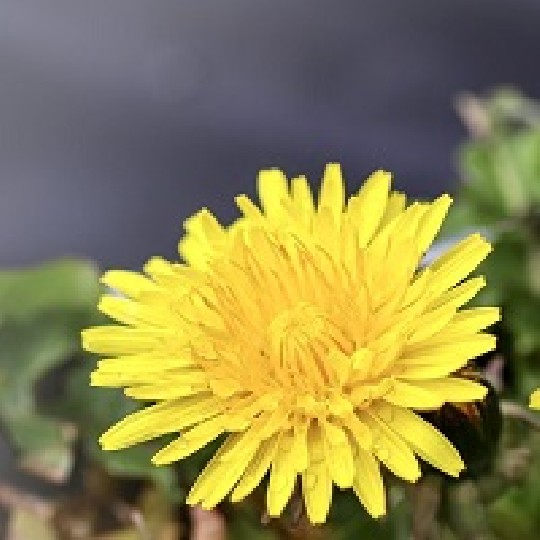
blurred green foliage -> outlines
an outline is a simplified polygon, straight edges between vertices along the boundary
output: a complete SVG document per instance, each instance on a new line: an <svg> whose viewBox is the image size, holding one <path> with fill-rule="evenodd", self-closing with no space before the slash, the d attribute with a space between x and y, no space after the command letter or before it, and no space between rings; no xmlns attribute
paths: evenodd
<svg viewBox="0 0 540 540"><path fill-rule="evenodd" d="M483 228L492 241L494 250L478 271L487 276L488 286L477 300L482 303L501 306L503 311L502 328L512 376L505 388L509 396L526 401L531 391L540 384L540 106L512 89L501 89L484 98L469 96L461 100L460 112L474 137L462 145L458 153L462 182L456 196L455 204L442 234Z"/></svg>
<svg viewBox="0 0 540 540"><path fill-rule="evenodd" d="M479 271L487 276L488 286L477 302L503 306L503 321L496 329L500 341L496 356L479 359L479 367L500 392L475 409L456 409L449 405L429 420L438 425L459 448L468 463L468 474L453 482L428 469L422 482L408 487L388 477L388 516L378 521L370 518L350 491L335 490L331 514L325 527L310 528L296 498L287 508L281 520L264 520L264 488L258 488L249 500L235 506L225 502L215 513L197 514L184 506L183 495L216 447L212 445L174 467L153 467L149 459L163 440L117 452L102 452L97 441L101 432L138 406L117 390L89 387L89 375L97 360L80 350L80 329L104 322L95 310L100 290L97 268L87 260L63 260L30 269L0 272L0 423L24 471L68 489L46 499L28 498L0 483L0 503L11 507L10 538L31 538L37 540L67 540L84 537L105 540L170 540L189 537L189 530L204 530L204 520L218 528L226 523L228 539L272 540L281 538L410 540L537 540L540 527L540 419L526 409L528 395L540 382L540 105L507 88L486 97L462 96L458 109L471 135L458 152L462 180L441 238L448 240L478 228L492 240L495 250ZM198 540L223 538L199 533ZM499 441L500 423L505 427Z"/></svg>
<svg viewBox="0 0 540 540"><path fill-rule="evenodd" d="M52 480L62 481L69 473L73 462L71 444L75 436L76 427L43 414L37 406L35 388L39 380L49 372L70 360L80 349L78 334L81 328L91 323L95 316L93 310L99 291L95 268L88 262L67 260L45 265L36 269L0 273L0 416L15 447L22 453L22 461L27 468L34 469Z"/></svg>

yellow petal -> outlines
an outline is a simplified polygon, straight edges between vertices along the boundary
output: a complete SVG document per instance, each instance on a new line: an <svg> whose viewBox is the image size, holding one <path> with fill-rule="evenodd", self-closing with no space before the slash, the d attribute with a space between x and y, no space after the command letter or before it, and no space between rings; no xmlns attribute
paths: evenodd
<svg viewBox="0 0 540 540"><path fill-rule="evenodd" d="M105 450L115 450L131 446L165 434L179 431L213 416L221 411L221 405L214 397L208 395L192 396L168 401L145 408L129 415L107 430L100 438L100 443Z"/></svg>
<svg viewBox="0 0 540 540"><path fill-rule="evenodd" d="M437 234L445 218L452 201L451 197L445 194L436 199L429 207L419 222L417 238L415 238L420 252L423 253L429 248Z"/></svg>
<svg viewBox="0 0 540 540"><path fill-rule="evenodd" d="M141 274L135 272L120 270L109 270L101 277L101 282L110 287L117 290L130 297L136 299L140 297L142 293L158 290L158 287L152 281Z"/></svg>
<svg viewBox="0 0 540 540"><path fill-rule="evenodd" d="M320 427L316 424L312 424L308 431L309 464L302 476L302 488L308 517L311 523L316 524L325 522L330 507L332 494L332 481L327 466L325 457L323 436L321 432Z"/></svg>
<svg viewBox="0 0 540 540"><path fill-rule="evenodd" d="M159 343L160 333L151 329L135 329L118 326L102 326L87 329L82 332L82 340L83 348L88 351L109 355L122 354L132 354L145 353L154 349Z"/></svg>
<svg viewBox="0 0 540 540"><path fill-rule="evenodd" d="M458 377L445 377L447 378L421 380L415 381L409 380L408 383L418 388L429 391L437 395L444 402L454 402L452 403L466 402L484 399L488 391L486 387L478 382L471 380Z"/></svg>
<svg viewBox="0 0 540 540"><path fill-rule="evenodd" d="M456 315L456 309L451 305L444 305L436 309L423 314L415 320L412 326L412 333L408 339L408 343L413 343L425 341L438 332L445 328Z"/></svg>
<svg viewBox="0 0 540 540"><path fill-rule="evenodd" d="M216 218L207 208L203 208L199 213L201 231L208 243L217 246L222 246L226 238L226 231Z"/></svg>
<svg viewBox="0 0 540 540"><path fill-rule="evenodd" d="M342 386L349 378L351 372L352 364L352 359L346 355L340 350L335 349L330 351L328 362L330 365L334 375L335 379L339 386Z"/></svg>
<svg viewBox="0 0 540 540"><path fill-rule="evenodd" d="M165 352L160 356L157 352L153 353L132 355L128 355L100 360L97 365L99 373L130 373L139 374L144 373L167 372L171 370L181 370L185 368L194 368L193 360L182 356L174 357L167 356Z"/></svg>
<svg viewBox="0 0 540 540"><path fill-rule="evenodd" d="M540 389L537 389L531 394L530 399L530 407L536 409L540 408Z"/></svg>
<svg viewBox="0 0 540 540"><path fill-rule="evenodd" d="M307 434L308 426L305 421L297 421L294 427L294 440L290 450L291 454L291 458L294 464L295 470L298 472L302 472L307 468L308 462Z"/></svg>
<svg viewBox="0 0 540 540"><path fill-rule="evenodd" d="M295 206L299 208L304 217L304 218L307 223L314 213L315 207L311 190L307 180L303 175L292 179L291 188L292 196Z"/></svg>
<svg viewBox="0 0 540 540"><path fill-rule="evenodd" d="M143 303L123 298L105 295L99 300L98 309L104 314L118 321L131 326L166 327L173 327L177 322L173 313L163 306L148 306Z"/></svg>
<svg viewBox="0 0 540 540"><path fill-rule="evenodd" d="M355 493L370 515L375 518L385 515L386 511L386 500L382 478L379 465L372 454L357 446L355 461L355 474L353 484L353 488Z"/></svg>
<svg viewBox="0 0 540 540"><path fill-rule="evenodd" d="M385 404L381 404L378 410L380 415L389 426L403 437L420 457L435 467L452 476L458 476L465 466L458 452L448 439L434 427L409 410Z"/></svg>
<svg viewBox="0 0 540 540"><path fill-rule="evenodd" d="M208 248L200 239L192 235L186 235L178 242L178 250L179 254L185 263L189 265L190 268L196 269L202 271L206 270L208 259Z"/></svg>
<svg viewBox="0 0 540 540"><path fill-rule="evenodd" d="M180 460L197 451L216 438L224 431L223 420L222 416L218 416L202 422L186 432L163 448L152 457L152 463L156 465L165 465Z"/></svg>
<svg viewBox="0 0 540 540"><path fill-rule="evenodd" d="M262 207L266 216L272 220L279 220L283 215L282 201L289 198L287 179L283 172L277 169L261 170L258 176L258 192Z"/></svg>
<svg viewBox="0 0 540 540"><path fill-rule="evenodd" d="M403 351L403 355L395 365L400 367L399 376L406 379L437 378L444 376L464 366L469 360L494 349L496 345L496 337L488 334L477 334L458 341L443 343L432 343L428 342L417 344L407 345Z"/></svg>
<svg viewBox="0 0 540 540"><path fill-rule="evenodd" d="M371 451L373 440L372 433L367 425L359 420L356 414L352 413L340 419L351 434L352 438L357 445L364 450Z"/></svg>
<svg viewBox="0 0 540 540"><path fill-rule="evenodd" d="M426 292L431 276L431 270L428 268L424 268L423 270L419 271L415 277L411 281L405 292L401 305L405 308L418 301ZM428 309L432 306L428 305Z"/></svg>
<svg viewBox="0 0 540 540"><path fill-rule="evenodd" d="M422 409L432 409L441 407L444 402L440 395L425 388L402 381L396 380L392 382L392 390L382 398L389 403L399 406Z"/></svg>
<svg viewBox="0 0 540 540"><path fill-rule="evenodd" d="M440 334L444 336L464 336L476 333L492 325L500 319L500 309L496 307L478 307L461 311L456 314L450 323ZM438 339L439 336L434 336L434 339Z"/></svg>
<svg viewBox="0 0 540 540"><path fill-rule="evenodd" d="M246 469L231 495L231 502L237 502L243 499L248 495L259 485L271 464L277 450L278 444L278 436L275 435L270 438L262 441L260 446L249 463Z"/></svg>
<svg viewBox="0 0 540 540"><path fill-rule="evenodd" d="M385 212L381 221L380 226L382 228L393 220L397 217L404 211L406 204L406 197L404 193L398 192L391 192L389 196Z"/></svg>
<svg viewBox="0 0 540 540"><path fill-rule="evenodd" d="M434 262L431 266L433 273L431 281L431 289L434 294L440 294L452 287L470 274L487 256L491 250L490 244L479 235L475 234L463 240Z"/></svg>
<svg viewBox="0 0 540 540"><path fill-rule="evenodd" d="M280 515L285 507L293 492L295 485L297 474L295 459L291 452L291 449L294 443L294 437L292 431L282 433L279 444L278 450L273 460L270 475L267 493L267 506L268 514L275 517Z"/></svg>
<svg viewBox="0 0 540 540"><path fill-rule="evenodd" d="M208 389L207 386L179 385L174 386L168 385L143 385L131 386L124 390L125 395L134 399L145 401L155 401L169 399L173 399L186 396L196 395L201 392ZM101 384L98 386L106 386L105 384ZM120 386L116 384L110 386Z"/></svg>
<svg viewBox="0 0 540 540"><path fill-rule="evenodd" d="M331 163L326 166L319 195L318 209L319 211L324 208L328 208L335 223L339 223L340 216L343 210L345 195L342 175L340 165L336 163Z"/></svg>
<svg viewBox="0 0 540 540"><path fill-rule="evenodd" d="M149 259L146 263L143 268L145 273L149 275L156 283L160 283L163 277L169 278L174 275L174 265L162 257L155 256Z"/></svg>
<svg viewBox="0 0 540 540"><path fill-rule="evenodd" d="M98 369L91 374L91 384L94 386L111 386L115 387L144 384L147 391L151 391L153 387L158 395L163 391L167 392L168 387L170 397L175 397L174 391L174 387L179 387L190 386L194 388L199 387L207 388L207 377L204 372L197 370L189 370L173 371L160 370L159 365L156 364L153 371L143 370L138 371L128 369L121 371L109 371ZM136 392L133 394L126 394L136 398ZM155 399L162 399L156 395ZM180 393L176 396L186 395ZM158 377L160 381L155 382Z"/></svg>
<svg viewBox="0 0 540 540"><path fill-rule="evenodd" d="M212 509L224 499L238 481L244 472L249 462L251 456L257 449L257 445L245 446L246 433L228 435L226 440L200 474L187 497L187 503L191 505L200 503L204 509Z"/></svg>
<svg viewBox="0 0 540 540"><path fill-rule="evenodd" d="M469 279L438 296L428 304L427 309L432 309L444 304L453 305L457 309L461 307L471 300L486 284L485 278L481 276Z"/></svg>
<svg viewBox="0 0 540 540"><path fill-rule="evenodd" d="M355 377L360 379L366 377L371 370L372 365L374 358L373 352L367 348L358 348L353 354L351 358L352 364L351 366L354 372Z"/></svg>
<svg viewBox="0 0 540 540"><path fill-rule="evenodd" d="M342 429L336 425L328 421L323 423L323 432L325 439L324 445L326 458L326 463L331 476L335 484L342 488L346 488L351 487L354 475L354 465L352 452L348 437Z"/></svg>
<svg viewBox="0 0 540 540"><path fill-rule="evenodd" d="M363 185L358 194L358 208L353 210L359 214L355 218L358 224L358 243L360 247L365 247L370 241L378 228L385 211L391 181L391 177L390 173L380 170L373 173L366 181Z"/></svg>
<svg viewBox="0 0 540 540"><path fill-rule="evenodd" d="M373 451L377 458L387 466L390 471L401 478L410 482L416 482L421 474L420 468L418 462L415 457L408 444L391 429L388 425L375 415L366 411L359 418L368 425L373 434Z"/></svg>
<svg viewBox="0 0 540 540"><path fill-rule="evenodd" d="M246 195L239 195L235 197L235 201L238 207L242 213L246 218L253 219L258 219L262 217L260 210Z"/></svg>

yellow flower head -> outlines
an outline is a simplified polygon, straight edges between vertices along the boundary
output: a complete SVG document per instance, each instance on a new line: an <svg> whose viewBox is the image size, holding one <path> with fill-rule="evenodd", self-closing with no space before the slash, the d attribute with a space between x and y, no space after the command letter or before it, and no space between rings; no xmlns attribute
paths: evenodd
<svg viewBox="0 0 540 540"><path fill-rule="evenodd" d="M530 397L530 407L536 409L540 409L540 389L538 389L534 391Z"/></svg>
<svg viewBox="0 0 540 540"><path fill-rule="evenodd" d="M224 442L191 488L187 503L212 508L230 494L231 501L239 501L253 491L269 470L267 506L270 516L281 514L300 478L308 516L313 524L326 521L334 486L352 488L372 517L385 514L385 499L380 464L402 479L413 482L421 476L418 457L454 477L465 467L455 447L415 411L438 409L444 402L466 402L483 398L487 389L456 374L471 359L494 348L495 338L480 331L499 319L498 309L485 307L460 310L484 285L484 278L465 279L490 251L490 245L478 235L470 235L424 270L418 265L439 230L452 199L445 194L431 203L407 203L403 194L390 191L390 174L380 170L370 176L359 191L346 201L340 165L328 164L316 204L304 176L288 182L281 170L262 170L257 180L261 209L243 194L235 199L243 216L224 228L206 208L188 220L179 248L184 263L172 263L155 257L145 265L145 275L123 271L108 271L102 280L125 295L102 297L99 309L120 323L84 331L85 348L106 356L92 375L92 385L124 387L128 396L153 403L119 422L101 437L102 448L115 451L171 432L180 435L152 458L156 465L168 464L192 454L220 435Z"/></svg>

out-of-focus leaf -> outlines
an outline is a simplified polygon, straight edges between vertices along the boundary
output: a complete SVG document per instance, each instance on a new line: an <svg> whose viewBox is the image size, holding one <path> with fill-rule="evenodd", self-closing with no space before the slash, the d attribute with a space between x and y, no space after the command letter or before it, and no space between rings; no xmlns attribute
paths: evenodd
<svg viewBox="0 0 540 540"><path fill-rule="evenodd" d="M60 481L66 478L72 463L70 448L74 435L68 436L64 423L40 415L37 410L35 396L35 385L43 375L66 362L80 351L80 330L94 321L99 288L97 271L90 262L79 260L64 260L25 270L0 272L0 419L5 425L15 447L23 453L22 462L26 470L50 479Z"/></svg>
<svg viewBox="0 0 540 540"><path fill-rule="evenodd" d="M540 433L534 432L528 435L525 441L528 447L532 451L531 464L526 475L521 475L521 482L504 490L488 507L488 515L492 529L500 540L514 540L518 538L525 540L537 540L540 527L540 487L538 480L540 473Z"/></svg>
<svg viewBox="0 0 540 540"><path fill-rule="evenodd" d="M485 98L480 99L481 104L485 109L490 118L495 133L502 134L509 134L540 126L540 106L538 102L524 95L519 89L507 85L496 88Z"/></svg>
<svg viewBox="0 0 540 540"><path fill-rule="evenodd" d="M463 146L460 153L461 170L466 181L462 188L460 204L469 206L475 212L468 212L468 217L475 223L497 222L506 218L525 216L536 203L540 202L540 184L538 180L540 173L540 131L529 131L505 136L498 136L485 140L472 142Z"/></svg>
<svg viewBox="0 0 540 540"><path fill-rule="evenodd" d="M464 198L457 198L450 208L447 216L443 223L438 237L439 241L435 245L439 244L442 239L443 244L446 239L463 235L464 232L472 228L483 227L491 225L493 220L487 218L483 218L478 212L475 206L468 200Z"/></svg>
<svg viewBox="0 0 540 540"><path fill-rule="evenodd" d="M540 130L527 131L522 132L505 140L501 145L500 153L501 155L500 160L505 160L512 172L508 174L507 179L513 189L517 185L523 186L524 196L528 205L530 205L540 202ZM500 174L505 174L503 169Z"/></svg>
<svg viewBox="0 0 540 540"><path fill-rule="evenodd" d="M27 472L43 478L54 483L62 483L66 481L71 471L73 460L71 445L75 438L77 433L75 426L35 414L27 414L29 415L11 418L6 422L12 443L23 452L19 460L19 467Z"/></svg>
<svg viewBox="0 0 540 540"><path fill-rule="evenodd" d="M536 539L538 530L535 526L534 521L528 513L524 498L524 494L517 488L512 488L493 503L489 509L488 514L492 529L500 540L514 540L518 538L524 540L532 540Z"/></svg>
<svg viewBox="0 0 540 540"><path fill-rule="evenodd" d="M89 261L70 259L66 259L45 264L35 268L0 272L0 314L3 319L7 318L26 319L41 311L47 311L53 309L68 310L75 309L87 309L95 304L99 291L99 286L96 267Z"/></svg>
<svg viewBox="0 0 540 540"><path fill-rule="evenodd" d="M506 301L517 293L524 293L529 294L530 288L527 273L527 264L528 256L527 237L519 231L508 231L499 235L493 243L493 251L481 265L478 269L478 274L485 275L489 284L480 294L476 302L494 305L506 305Z"/></svg>
<svg viewBox="0 0 540 540"><path fill-rule="evenodd" d="M463 186L462 198L474 206L476 217L483 222L494 222L506 216L506 205L503 192L501 192L501 187L495 180L495 173L493 159L493 142L489 141L466 144L461 150L459 156L462 172L466 182Z"/></svg>
<svg viewBox="0 0 540 540"><path fill-rule="evenodd" d="M509 301L508 301L503 313L505 324L511 331L514 337L514 346L517 353L524 356L528 355L540 347L540 334L538 330L540 327L540 298L533 297L523 294L517 294Z"/></svg>
<svg viewBox="0 0 540 540"><path fill-rule="evenodd" d="M16 508L11 513L8 528L7 540L58 540L58 537L52 525L48 520L22 508Z"/></svg>
<svg viewBox="0 0 540 540"><path fill-rule="evenodd" d="M72 469L74 458L71 448L67 445L46 446L39 450L25 453L19 461L19 467L26 472L42 478L51 482L59 484L66 482Z"/></svg>
<svg viewBox="0 0 540 540"><path fill-rule="evenodd" d="M72 425L41 416L35 415L16 417L10 424L10 434L14 443L19 447L24 448L29 451L37 451L45 447L72 442L76 436L76 428Z"/></svg>
<svg viewBox="0 0 540 540"><path fill-rule="evenodd" d="M35 314L33 318L24 322L9 320L4 321L0 328L0 416L12 418L26 414L34 408L34 385L39 378L53 368L63 363L79 350L80 344L79 332L85 321L84 315L73 312L49 311Z"/></svg>

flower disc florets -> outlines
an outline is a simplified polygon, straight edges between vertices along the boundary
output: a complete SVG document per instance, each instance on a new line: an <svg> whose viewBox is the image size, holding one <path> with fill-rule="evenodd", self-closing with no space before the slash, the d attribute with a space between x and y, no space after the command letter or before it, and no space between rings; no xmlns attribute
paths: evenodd
<svg viewBox="0 0 540 540"><path fill-rule="evenodd" d="M414 483L420 476L418 456L448 474L458 476L464 464L449 440L414 412L439 408L446 402L464 402L484 398L485 387L455 374L472 358L494 348L494 337L480 332L500 317L497 308L460 309L485 284L482 278L465 279L490 251L488 243L476 234L466 238L429 267L419 270L421 258L437 234L451 201L445 195L430 203L406 204L404 195L390 191L390 174L376 171L347 202L339 165L331 164L326 167L318 202L314 202L305 177L288 180L279 170L261 171L258 185L261 210L243 195L235 199L243 215L229 227L224 227L205 209L186 222L187 233L180 243L181 264L154 258L145 266L145 275L114 270L104 275L104 282L125 294L124 298L105 296L100 303L101 310L122 324L86 330L83 338L87 349L106 355L91 378L94 385L126 387L126 395L154 403L122 420L103 435L100 441L106 450L123 448L170 432L180 435L153 457L157 466L180 460L225 433L225 441L198 478L187 501L211 509L229 494L234 502L247 496L270 470L267 497L268 513L280 515L300 478L309 519L316 524L327 518L333 487L352 488L373 517L386 513L380 463L397 476Z"/></svg>

